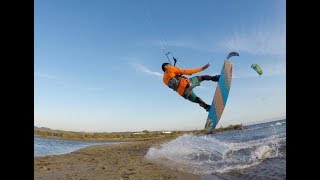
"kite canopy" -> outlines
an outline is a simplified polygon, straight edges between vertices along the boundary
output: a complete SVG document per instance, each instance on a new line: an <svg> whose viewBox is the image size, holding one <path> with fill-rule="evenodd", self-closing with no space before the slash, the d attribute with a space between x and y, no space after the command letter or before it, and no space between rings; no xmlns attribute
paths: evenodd
<svg viewBox="0 0 320 180"><path fill-rule="evenodd" d="M240 55L236 52L230 52L226 59L228 60L230 57L234 56L238 56Z"/></svg>
<svg viewBox="0 0 320 180"><path fill-rule="evenodd" d="M253 69L261 76L263 73L262 69L261 68L258 64L252 64L251 67Z"/></svg>

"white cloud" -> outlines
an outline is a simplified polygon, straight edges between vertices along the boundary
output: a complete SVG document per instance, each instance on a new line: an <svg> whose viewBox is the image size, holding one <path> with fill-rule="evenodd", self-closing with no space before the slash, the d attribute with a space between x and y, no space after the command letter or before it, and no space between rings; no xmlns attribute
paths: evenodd
<svg viewBox="0 0 320 180"><path fill-rule="evenodd" d="M151 44L155 46L161 47L165 46L170 51L172 47L189 49L199 51L209 52L226 51L226 52L233 51L240 51L249 53L255 55L285 55L286 51L286 24L276 23L270 23L266 21L261 21L252 27L240 26L242 27L237 26L232 34L227 32L223 37L215 37L215 34L200 35L195 38L189 36L172 38L167 40L163 39L149 42L143 42L139 41L139 44Z"/></svg>
<svg viewBox="0 0 320 180"><path fill-rule="evenodd" d="M138 71L141 72L151 75L161 77L163 76L163 74L159 72L155 71L153 71L147 67L141 64L137 63L130 63L132 66L133 67Z"/></svg>
<svg viewBox="0 0 320 180"><path fill-rule="evenodd" d="M285 26L277 26L273 28L275 29L270 30L270 28L262 27L257 27L253 28L249 31L236 32L231 36L224 39L219 45L225 48L230 51L242 51L247 52L254 55L285 55L286 51L286 37Z"/></svg>
<svg viewBox="0 0 320 180"><path fill-rule="evenodd" d="M47 74L38 72L35 72L34 75L36 77L47 79L57 79L57 77L52 75Z"/></svg>
<svg viewBox="0 0 320 180"><path fill-rule="evenodd" d="M164 45L164 48L169 48L166 50L170 50L171 48L169 47L182 48L189 49L198 51L213 52L217 49L215 48L214 47L214 41L207 40L211 38L207 38L206 40L198 40L200 39L195 40L190 38L184 38L182 39L174 39L163 42L164 41L156 41L153 43L154 45L163 47Z"/></svg>
<svg viewBox="0 0 320 180"><path fill-rule="evenodd" d="M50 80L51 83L55 83L55 84L60 86L62 85L66 85L66 83L61 79L62 78L51 74L50 74L39 72L34 72L34 78L36 79L40 78L39 79L47 80L46 81Z"/></svg>
<svg viewBox="0 0 320 180"><path fill-rule="evenodd" d="M269 64L265 66L264 66L263 70L265 75L270 76L274 75L285 74L286 72L286 65L284 61L280 61L280 62L273 64Z"/></svg>

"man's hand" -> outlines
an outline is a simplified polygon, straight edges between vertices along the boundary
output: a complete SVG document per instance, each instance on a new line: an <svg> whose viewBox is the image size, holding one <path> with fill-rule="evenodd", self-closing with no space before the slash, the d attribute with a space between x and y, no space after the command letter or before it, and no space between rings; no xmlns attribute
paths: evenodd
<svg viewBox="0 0 320 180"><path fill-rule="evenodd" d="M178 60L174 57L173 56L174 62L174 67L175 65L177 61Z"/></svg>
<svg viewBox="0 0 320 180"><path fill-rule="evenodd" d="M207 69L210 65L209 63L207 64L201 68L204 70Z"/></svg>

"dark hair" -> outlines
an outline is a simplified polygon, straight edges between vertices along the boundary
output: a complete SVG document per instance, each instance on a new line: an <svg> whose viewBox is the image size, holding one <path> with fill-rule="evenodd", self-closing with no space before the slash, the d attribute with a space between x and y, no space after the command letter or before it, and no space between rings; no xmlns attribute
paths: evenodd
<svg viewBox="0 0 320 180"><path fill-rule="evenodd" d="M163 62L162 67L163 72L165 72L165 66L171 63L164 63Z"/></svg>

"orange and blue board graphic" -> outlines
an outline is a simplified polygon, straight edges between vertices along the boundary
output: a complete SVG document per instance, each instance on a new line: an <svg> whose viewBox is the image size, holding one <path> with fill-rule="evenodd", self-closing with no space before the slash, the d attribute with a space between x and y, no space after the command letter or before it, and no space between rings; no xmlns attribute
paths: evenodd
<svg viewBox="0 0 320 180"><path fill-rule="evenodd" d="M228 60L229 56L228 57L224 62L221 72L220 76L216 89L208 116L206 123L205 128L211 132L213 132L221 117L226 104L230 89L231 85L232 75L232 63Z"/></svg>

